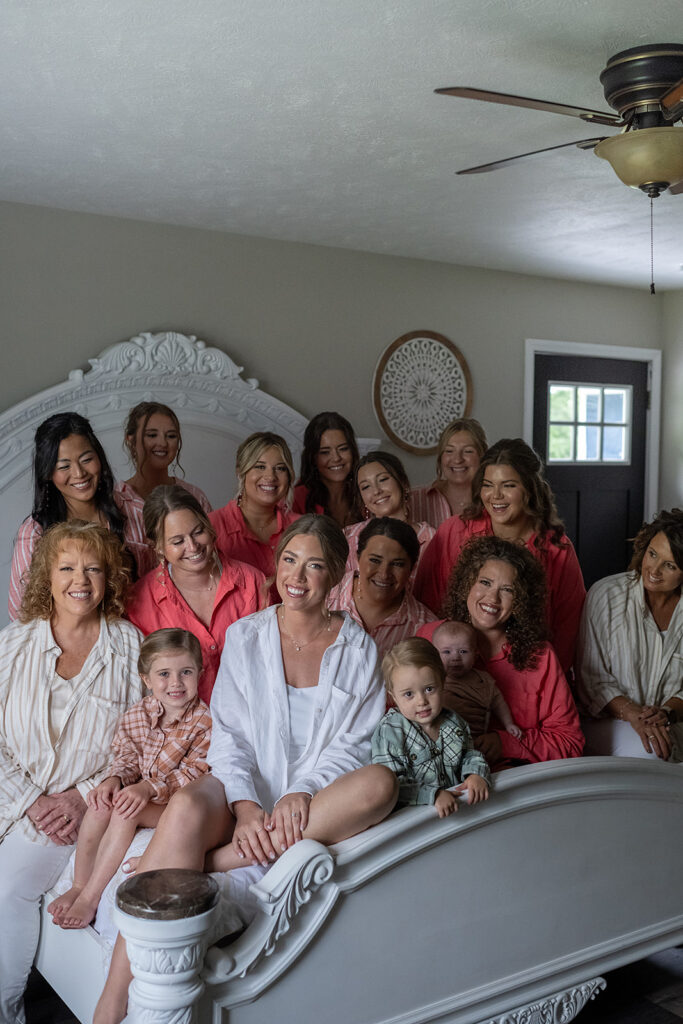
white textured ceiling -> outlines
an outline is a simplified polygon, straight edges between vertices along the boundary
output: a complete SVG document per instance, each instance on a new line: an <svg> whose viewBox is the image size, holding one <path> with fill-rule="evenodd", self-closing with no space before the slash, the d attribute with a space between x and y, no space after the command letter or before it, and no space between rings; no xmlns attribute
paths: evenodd
<svg viewBox="0 0 683 1024"><path fill-rule="evenodd" d="M683 42L681 0L228 0L4 0L0 6L0 199L529 273L646 287L649 281L649 199L620 183L604 160L573 148L549 153L483 176L455 177L458 168L602 133L572 118L433 95L435 86L466 85L606 109L598 76L610 54L644 42ZM683 288L683 197L666 194L655 201L655 275L660 288Z"/></svg>

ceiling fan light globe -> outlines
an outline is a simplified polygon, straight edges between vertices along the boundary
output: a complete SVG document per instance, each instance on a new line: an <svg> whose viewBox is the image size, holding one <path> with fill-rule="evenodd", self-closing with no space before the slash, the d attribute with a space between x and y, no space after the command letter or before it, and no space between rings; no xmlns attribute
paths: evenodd
<svg viewBox="0 0 683 1024"><path fill-rule="evenodd" d="M670 186L683 181L683 129L672 127L656 127L623 133L603 140L595 146L594 153L608 162L621 181L628 186L640 189L649 195L657 195Z"/></svg>

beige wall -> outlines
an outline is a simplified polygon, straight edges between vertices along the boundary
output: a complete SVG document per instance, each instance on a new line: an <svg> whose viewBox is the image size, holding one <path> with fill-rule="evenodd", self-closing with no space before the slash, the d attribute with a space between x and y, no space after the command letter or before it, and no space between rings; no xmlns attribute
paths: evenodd
<svg viewBox="0 0 683 1024"><path fill-rule="evenodd" d="M660 503L662 507L683 507L683 292L671 292L665 298L662 337L663 361L663 407L664 411L662 428L660 490Z"/></svg>
<svg viewBox="0 0 683 1024"><path fill-rule="evenodd" d="M474 383L474 414L484 423L491 438L522 432L524 338L533 338L652 347L662 346L661 308L668 308L666 347L668 362L676 348L682 374L683 295L652 297L645 291L567 282L452 265L275 241L26 206L0 203L0 307L3 312L4 367L0 380L1 410L38 390L63 380L68 372L113 343L144 330L174 329L193 334L223 349L268 391L310 416L323 408L335 408L347 415L361 435L379 436L370 396L372 374L379 355L392 340L411 329L431 329L447 335L468 359ZM432 475L432 458L405 457L413 481L424 482ZM673 436L672 385L668 385L665 436ZM675 481L666 473L668 493Z"/></svg>

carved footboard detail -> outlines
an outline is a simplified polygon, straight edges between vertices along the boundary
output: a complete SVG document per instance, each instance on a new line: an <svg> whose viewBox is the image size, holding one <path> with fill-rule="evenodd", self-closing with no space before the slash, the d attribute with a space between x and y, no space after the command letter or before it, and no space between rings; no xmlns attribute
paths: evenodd
<svg viewBox="0 0 683 1024"><path fill-rule="evenodd" d="M606 987L606 981L599 977L554 994L543 1000L516 1009L494 1018L489 1018L481 1024L567 1024L574 1019L587 1003Z"/></svg>

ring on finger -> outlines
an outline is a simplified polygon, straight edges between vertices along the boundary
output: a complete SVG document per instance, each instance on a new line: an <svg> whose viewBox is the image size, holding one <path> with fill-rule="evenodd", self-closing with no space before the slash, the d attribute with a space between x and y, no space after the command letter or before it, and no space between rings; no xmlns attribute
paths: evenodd
<svg viewBox="0 0 683 1024"><path fill-rule="evenodd" d="M300 817L300 812L292 812L291 817L294 818Z"/></svg>

